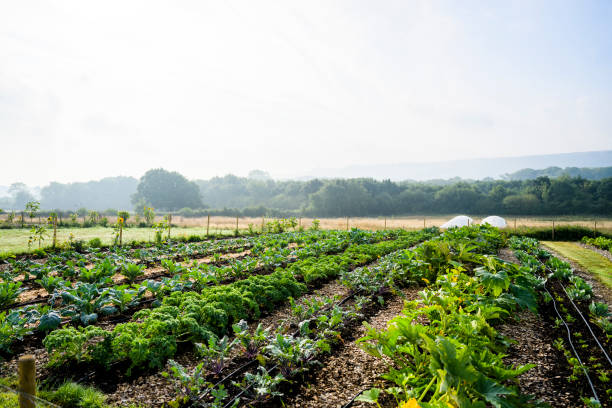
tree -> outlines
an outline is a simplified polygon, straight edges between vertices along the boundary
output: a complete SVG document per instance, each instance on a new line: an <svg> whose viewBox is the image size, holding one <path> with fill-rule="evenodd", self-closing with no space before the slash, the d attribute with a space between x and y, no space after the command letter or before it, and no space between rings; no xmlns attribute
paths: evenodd
<svg viewBox="0 0 612 408"><path fill-rule="evenodd" d="M194 208L200 208L203 206L198 186L193 182L188 181L186 178L177 172L170 172L160 168L147 171L140 181L137 187L137 193L131 198L134 204L139 203L143 199L152 206L156 208L172 211L185 207Z"/></svg>
<svg viewBox="0 0 612 408"><path fill-rule="evenodd" d="M8 192L13 198L13 208L18 209L24 209L27 203L30 202L35 201L35 197L30 193L27 187L24 183L13 183L9 188Z"/></svg>

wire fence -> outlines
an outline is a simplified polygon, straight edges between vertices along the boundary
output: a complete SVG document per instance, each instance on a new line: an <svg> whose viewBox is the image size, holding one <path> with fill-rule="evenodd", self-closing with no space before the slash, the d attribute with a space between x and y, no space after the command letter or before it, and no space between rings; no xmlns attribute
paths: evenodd
<svg viewBox="0 0 612 408"><path fill-rule="evenodd" d="M16 390L4 385L0 384L0 389L5 391L7 393L13 394L14 398L8 397L9 398L0 399L0 403L3 408L17 408L22 406L19 401L21 397L26 403L25 407L44 407L61 408L61 406L45 400L36 396L22 391Z"/></svg>

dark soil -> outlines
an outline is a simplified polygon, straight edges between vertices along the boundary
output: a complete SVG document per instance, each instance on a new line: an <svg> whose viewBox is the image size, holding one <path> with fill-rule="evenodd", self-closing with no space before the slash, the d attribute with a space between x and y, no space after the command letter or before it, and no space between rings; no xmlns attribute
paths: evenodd
<svg viewBox="0 0 612 408"><path fill-rule="evenodd" d="M283 400L284 406L289 407L341 407L348 402L357 394L363 390L375 386L381 386L385 382L378 377L387 371L388 367L386 361L379 359L368 354L357 344L357 340L367 333L367 329L363 324L359 324L352 331L349 339L346 339L336 352L326 360L324 366L314 374L307 383L301 383L295 395ZM405 299L399 296L395 296L386 300L383 307L377 310L367 322L376 330L386 330L389 321L401 313ZM420 288L410 288L403 291L406 299L411 300L416 298ZM373 405L357 402L353 407L370 407Z"/></svg>

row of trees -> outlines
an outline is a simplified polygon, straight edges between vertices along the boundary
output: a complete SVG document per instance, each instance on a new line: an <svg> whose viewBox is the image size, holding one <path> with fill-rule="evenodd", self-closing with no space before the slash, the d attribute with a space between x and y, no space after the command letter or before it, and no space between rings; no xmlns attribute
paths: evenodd
<svg viewBox="0 0 612 408"><path fill-rule="evenodd" d="M105 183L99 182L97 191L86 193L99 198L86 207L93 209L114 208L130 208L124 202L130 198L133 208L140 209L149 206L161 210L174 211L184 208L198 209L207 208L217 209L224 208L264 208L319 217L465 213L478 214L513 214L532 215L549 214L560 215L585 214L612 215L612 178L589 180L564 176L558 178L540 177L528 180L490 180L446 183L377 181L372 179L349 179L297 181L274 181L261 172L255 172L249 177L238 177L231 175L204 180L189 181L181 174L160 169L149 170L130 190L128 178L105 179ZM47 209L54 208L71 209L69 202L84 202L81 198L71 196L75 183L68 185L53 184L41 190L41 207ZM121 194L121 202L109 202L102 198L107 190L114 190L111 194ZM63 200L53 201L61 196L60 190L67 194Z"/></svg>

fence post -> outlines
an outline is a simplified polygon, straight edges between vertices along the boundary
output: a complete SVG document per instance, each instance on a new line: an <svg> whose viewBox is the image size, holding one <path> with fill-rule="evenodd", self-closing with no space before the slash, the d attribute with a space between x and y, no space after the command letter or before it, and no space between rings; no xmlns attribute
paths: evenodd
<svg viewBox="0 0 612 408"><path fill-rule="evenodd" d="M423 226L424 230L426 227L426 217L424 217L424 221Z"/></svg>
<svg viewBox="0 0 612 408"><path fill-rule="evenodd" d="M56 248L57 238L57 216L53 216L53 226L54 230L53 237L53 248Z"/></svg>
<svg viewBox="0 0 612 408"><path fill-rule="evenodd" d="M387 219L385 216L384 221L384 228L386 231L387 227Z"/></svg>
<svg viewBox="0 0 612 408"><path fill-rule="evenodd" d="M208 238L209 234L210 218L210 214L208 214L207 217L206 235Z"/></svg>
<svg viewBox="0 0 612 408"><path fill-rule="evenodd" d="M346 229L348 232L349 228L349 217L347 217L346 222Z"/></svg>
<svg viewBox="0 0 612 408"><path fill-rule="evenodd" d="M35 408L36 404L33 398L29 396L36 396L36 364L34 355L28 354L20 357L18 361L19 391L19 408Z"/></svg>
<svg viewBox="0 0 612 408"><path fill-rule="evenodd" d="M552 239L554 242L555 236L555 223L553 219L552 224Z"/></svg>
<svg viewBox="0 0 612 408"><path fill-rule="evenodd" d="M168 216L168 239L170 239L171 233L172 214L169 213Z"/></svg>
<svg viewBox="0 0 612 408"><path fill-rule="evenodd" d="M596 239L597 235L597 221L594 221L594 236Z"/></svg>

